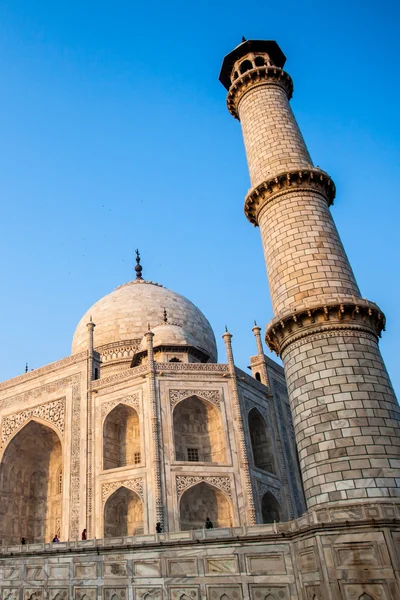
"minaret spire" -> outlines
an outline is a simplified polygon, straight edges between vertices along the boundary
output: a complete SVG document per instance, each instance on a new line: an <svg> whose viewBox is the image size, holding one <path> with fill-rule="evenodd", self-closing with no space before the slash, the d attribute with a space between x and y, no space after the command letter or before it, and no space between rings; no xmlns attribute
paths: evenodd
<svg viewBox="0 0 400 600"><path fill-rule="evenodd" d="M142 266L140 262L140 254L138 249L137 248L135 252L136 254L136 264L135 268L136 276L136 280L143 280L142 273Z"/></svg>

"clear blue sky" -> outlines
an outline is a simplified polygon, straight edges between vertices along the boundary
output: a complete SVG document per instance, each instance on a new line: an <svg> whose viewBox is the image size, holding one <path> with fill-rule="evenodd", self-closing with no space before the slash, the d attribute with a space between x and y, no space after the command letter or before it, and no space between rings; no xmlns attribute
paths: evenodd
<svg viewBox="0 0 400 600"><path fill-rule="evenodd" d="M219 345L221 361L226 361L221 338L226 322L232 333L236 363L244 369L255 347L251 329L254 317L263 327L272 316L259 233L246 221L242 206L249 182L239 122L233 120L225 106L226 92L217 80L222 57L240 42L241 37L276 39L288 58L286 68L295 81L293 107L315 163L330 173L339 189L332 211L364 296L380 304L388 320L381 347L395 387L400 388L398 361L400 328L399 299L399 191L400 169L399 142L399 5L393 2L339 1L238 2L234 0L161 2L71 0L0 2L0 189L2 204L0 227L1 325L0 380L22 373L27 360L32 369L67 356L76 323L93 302L133 277L133 249L141 248L145 276L185 295L201 308L214 328Z"/></svg>

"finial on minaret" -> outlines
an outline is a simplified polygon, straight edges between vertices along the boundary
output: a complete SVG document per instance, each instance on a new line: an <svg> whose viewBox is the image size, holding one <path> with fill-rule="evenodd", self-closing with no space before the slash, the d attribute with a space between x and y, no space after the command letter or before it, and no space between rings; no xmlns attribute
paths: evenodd
<svg viewBox="0 0 400 600"><path fill-rule="evenodd" d="M163 317L163 321L166 325L168 322L168 317L166 308L164 306Z"/></svg>
<svg viewBox="0 0 400 600"><path fill-rule="evenodd" d="M142 266L140 263L140 254L138 249L136 249L136 263L137 263L135 267L136 275L136 280L143 280L142 273Z"/></svg>
<svg viewBox="0 0 400 600"><path fill-rule="evenodd" d="M28 371L28 364L26 361L25 372L26 374Z"/></svg>
<svg viewBox="0 0 400 600"><path fill-rule="evenodd" d="M242 41L241 39L242 43L243 43L247 41L245 37L243 35L242 37Z"/></svg>

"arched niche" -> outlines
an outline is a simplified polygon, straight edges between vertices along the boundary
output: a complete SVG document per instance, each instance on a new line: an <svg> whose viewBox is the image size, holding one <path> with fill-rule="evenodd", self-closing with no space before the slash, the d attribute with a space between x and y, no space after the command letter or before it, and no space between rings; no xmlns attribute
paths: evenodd
<svg viewBox="0 0 400 600"><path fill-rule="evenodd" d="M122 486L115 491L107 500L104 510L104 537L118 537L139 534L143 533L143 506L139 495L132 490Z"/></svg>
<svg viewBox="0 0 400 600"><path fill-rule="evenodd" d="M50 427L32 419L10 441L4 453L1 463L2 478L0 488L0 538L7 544L20 542L21 537L25 537L29 542L36 542L51 541L55 534L61 536L61 510L62 492L59 488L57 479L62 467L62 447L58 434Z"/></svg>
<svg viewBox="0 0 400 600"><path fill-rule="evenodd" d="M232 524L232 513L231 502L223 492L212 486L204 482L200 482L186 490L182 496L180 502L180 526L181 530L187 530L203 528L208 516L215 527L230 527Z"/></svg>
<svg viewBox="0 0 400 600"><path fill-rule="evenodd" d="M225 462L225 446L220 413L211 403L196 396L193 396L180 402L175 406L173 416L173 425L175 448L175 460L180 461L203 462L212 462L221 463Z"/></svg>
<svg viewBox="0 0 400 600"><path fill-rule="evenodd" d="M261 505L263 523L268 524L266 523L280 522L280 506L278 502L274 496L270 492L266 492L262 498Z"/></svg>
<svg viewBox="0 0 400 600"><path fill-rule="evenodd" d="M269 432L267 424L264 418L261 414L258 409L254 407L250 411L248 417L248 421L250 437L253 455L254 466L267 472L275 473L275 464Z"/></svg>
<svg viewBox="0 0 400 600"><path fill-rule="evenodd" d="M106 470L131 465L139 465L141 462L140 439L140 428L139 419L137 411L133 408L124 404L118 404L107 416L104 422L103 429L103 469Z"/></svg>

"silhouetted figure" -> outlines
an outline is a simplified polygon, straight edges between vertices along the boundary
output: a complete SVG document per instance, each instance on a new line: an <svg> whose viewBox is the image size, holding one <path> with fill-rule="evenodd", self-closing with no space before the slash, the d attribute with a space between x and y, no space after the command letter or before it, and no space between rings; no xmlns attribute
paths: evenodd
<svg viewBox="0 0 400 600"><path fill-rule="evenodd" d="M206 518L205 527L207 529L211 529L213 528L213 524L209 518L209 517Z"/></svg>
<svg viewBox="0 0 400 600"><path fill-rule="evenodd" d="M52 541L54 542L52 543L59 543L60 540L59 539L57 535L58 534L56 534Z"/></svg>
<svg viewBox="0 0 400 600"><path fill-rule="evenodd" d="M86 528L82 531L81 538L83 540L87 540L87 532Z"/></svg>
<svg viewBox="0 0 400 600"><path fill-rule="evenodd" d="M21 545L26 545L26 539L27 538L23 537L21 539Z"/></svg>
<svg viewBox="0 0 400 600"><path fill-rule="evenodd" d="M162 527L160 522L157 522L156 525L156 531L157 533L161 533L162 531Z"/></svg>

